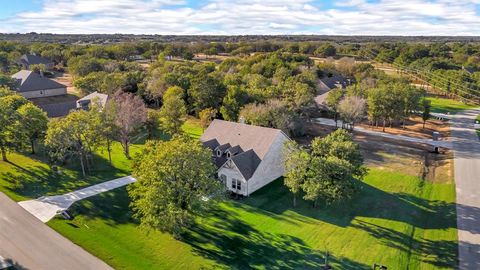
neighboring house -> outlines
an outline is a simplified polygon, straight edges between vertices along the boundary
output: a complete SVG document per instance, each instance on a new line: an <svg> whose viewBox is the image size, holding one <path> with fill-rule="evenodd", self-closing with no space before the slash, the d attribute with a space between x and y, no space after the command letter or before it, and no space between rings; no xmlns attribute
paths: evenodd
<svg viewBox="0 0 480 270"><path fill-rule="evenodd" d="M98 93L97 91L94 92L76 101L76 107L79 109L88 109L91 103L94 102L102 108L104 108L105 107L109 97L107 94Z"/></svg>
<svg viewBox="0 0 480 270"><path fill-rule="evenodd" d="M285 142L291 140L281 130L250 125L239 123L220 120L214 120L205 131L200 139L204 146L210 148L213 153L213 158L218 170L218 176L225 185L227 189L235 193L247 196L251 194L284 174L283 157L283 146Z"/></svg>
<svg viewBox="0 0 480 270"><path fill-rule="evenodd" d="M50 70L54 68L54 62L46 58L32 54L24 54L20 59L20 63L23 67L25 69L29 69L31 65L33 65L44 64L48 70Z"/></svg>
<svg viewBox="0 0 480 270"><path fill-rule="evenodd" d="M67 88L66 86L55 81L47 78L40 74L27 70L21 70L10 77L16 80L17 84L15 91L16 91L23 96L28 99L32 98L49 97L63 95L67 95Z"/></svg>
<svg viewBox="0 0 480 270"><path fill-rule="evenodd" d="M326 109L326 107L324 103L328 95L328 92L333 89L338 88L342 89L349 85L350 84L350 80L343 77L344 76L338 75L331 75L333 76L328 76L323 78L319 80L319 85L317 93L317 95L314 99L318 107L322 109Z"/></svg>
<svg viewBox="0 0 480 270"><path fill-rule="evenodd" d="M349 80L340 75L331 75L333 76L328 76L321 79L320 78L319 85L319 90L324 91L329 91L335 88L341 88L341 89L345 88L350 84Z"/></svg>

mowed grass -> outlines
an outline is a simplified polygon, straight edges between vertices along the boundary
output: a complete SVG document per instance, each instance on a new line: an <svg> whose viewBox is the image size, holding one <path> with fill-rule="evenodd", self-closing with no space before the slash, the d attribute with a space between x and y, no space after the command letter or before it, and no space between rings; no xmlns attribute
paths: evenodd
<svg viewBox="0 0 480 270"><path fill-rule="evenodd" d="M122 146L117 142L112 143L112 164L109 163L107 147L102 147L95 153L91 172L85 177L82 175L79 161L75 159L69 160L65 166L59 166L59 173L53 172L51 168L47 163L47 159L46 154L41 151L37 154L33 155L22 153L12 152L8 153L9 162L0 161L0 192L4 193L15 201L27 200L47 195L55 195L67 193L81 188L131 174L131 161L125 157ZM199 137L203 130L199 125L200 122L189 119L184 125L183 129L185 133L195 138ZM139 141L130 145L130 155L133 157L144 148L145 135ZM160 139L167 139L168 136L160 132L156 135Z"/></svg>
<svg viewBox="0 0 480 270"><path fill-rule="evenodd" d="M110 180L127 175L131 170L130 166L131 162L125 158L121 145L115 142L112 146L112 165L108 160L108 152L104 149L100 149L94 156L92 171L85 177L82 175L79 162L72 160L64 166L59 166L59 172L54 172L46 162L46 158L43 154L31 155L12 152L8 154L9 162L0 161L0 191L3 192L14 200L19 201L35 198L46 195L52 195L63 194L80 188ZM133 156L144 146L133 144L130 150Z"/></svg>
<svg viewBox="0 0 480 270"><path fill-rule="evenodd" d="M56 219L49 222L50 226L111 265L118 269L320 269L326 250L330 255L330 261L335 269L371 269L372 263L380 263L391 269L455 269L457 265L457 237L455 213L455 189L453 183L439 184L425 182L418 178L397 172L379 169L371 169L354 200L334 207L312 209L310 203L303 202L294 209L291 203L291 196L280 179L258 191L249 198L239 201L228 200L212 204L212 208L204 217L199 217L196 224L183 237L181 241L156 231L143 232L132 217L128 206L129 200L126 189L122 188L81 202L71 209L76 218L72 221Z"/></svg>
<svg viewBox="0 0 480 270"><path fill-rule="evenodd" d="M477 106L470 104L463 103L463 102L452 99L438 97L433 97L431 96L426 98L431 101L431 111L437 113L446 113L448 112L453 114L463 110L466 110L474 108L479 106Z"/></svg>

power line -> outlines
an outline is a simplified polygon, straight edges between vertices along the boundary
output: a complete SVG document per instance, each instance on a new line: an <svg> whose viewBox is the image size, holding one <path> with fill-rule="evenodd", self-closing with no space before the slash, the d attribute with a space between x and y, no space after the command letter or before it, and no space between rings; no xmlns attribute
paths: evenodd
<svg viewBox="0 0 480 270"><path fill-rule="evenodd" d="M460 89L456 88L457 92L465 93L465 95L480 99L480 96L476 95L478 90L470 88L448 80L444 78L440 77L436 74L425 70L421 70L413 68L403 66L393 61L393 57L386 57L393 63L388 63L394 66L394 68L409 72L418 75L422 75L426 77L432 81L434 76L438 82L439 79L442 84L448 88L453 85L459 87ZM372 61L379 55L377 54L370 49L364 47L369 54L372 54L369 56L373 56ZM444 91L466 100L473 101L463 96L460 96L455 93ZM426 83L431 84L431 83L420 77L415 76L416 78L426 82ZM463 91L462 89L466 90L468 91Z"/></svg>

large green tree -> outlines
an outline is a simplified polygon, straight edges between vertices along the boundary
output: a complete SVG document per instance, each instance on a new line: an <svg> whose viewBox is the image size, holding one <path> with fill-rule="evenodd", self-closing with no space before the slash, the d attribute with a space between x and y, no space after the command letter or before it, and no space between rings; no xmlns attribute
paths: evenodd
<svg viewBox="0 0 480 270"><path fill-rule="evenodd" d="M187 116L185 103L183 98L184 90L177 86L169 88L166 92L163 97L163 104L159 112L160 121L160 125L162 129L168 134L173 135L181 133L181 128L186 119L186 115Z"/></svg>
<svg viewBox="0 0 480 270"><path fill-rule="evenodd" d="M45 112L33 104L31 103L27 103L18 108L17 112L19 116L18 122L18 126L23 134L30 142L31 150L32 154L35 154L35 145L36 141L43 138L47 129L48 120L47 115Z"/></svg>
<svg viewBox="0 0 480 270"><path fill-rule="evenodd" d="M309 169L310 163L310 157L309 153L294 141L290 141L285 144L284 149L284 161L285 171L284 184L288 187L290 191L293 195L293 206L296 207L297 203L297 197L301 190L302 190L302 186L307 178L307 174Z"/></svg>
<svg viewBox="0 0 480 270"><path fill-rule="evenodd" d="M340 159L345 160L350 163L353 167L353 172L355 176L361 179L366 174L366 170L363 164L363 157L361 153L360 146L354 142L351 134L347 131L343 129L338 129L327 136L323 138L318 137L313 140L311 144L312 151L312 155L317 157L326 158L332 156Z"/></svg>
<svg viewBox="0 0 480 270"><path fill-rule="evenodd" d="M48 150L50 156L53 160L62 161L66 160L70 156L77 158L80 162L83 176L86 176L87 170L90 169L89 163L93 165L92 158L92 154L100 145L102 141L102 133L103 123L99 112L92 109L88 111L82 110L72 112L63 118L55 119L49 122L45 140L45 144Z"/></svg>
<svg viewBox="0 0 480 270"><path fill-rule="evenodd" d="M29 119L22 119L18 111L19 108L28 103L28 101L23 97L6 88L0 87L0 150L3 161L7 161L7 151L21 148L24 144L25 139L24 132L25 131L24 127L19 125L19 123L23 123Z"/></svg>
<svg viewBox="0 0 480 270"><path fill-rule="evenodd" d="M181 233L193 223L195 215L213 203L211 201L221 188L220 183L213 178L215 168L211 158L211 151L203 147L199 141L181 137L177 137L169 141L149 141L144 150L135 160L133 175L138 181L127 188L132 201L131 205L135 215L139 219L142 226L151 229L155 229L172 234L176 237L180 237Z"/></svg>

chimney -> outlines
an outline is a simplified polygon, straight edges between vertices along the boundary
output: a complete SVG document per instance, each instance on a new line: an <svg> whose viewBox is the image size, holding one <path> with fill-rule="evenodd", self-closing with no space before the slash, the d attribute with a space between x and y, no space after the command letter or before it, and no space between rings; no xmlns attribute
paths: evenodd
<svg viewBox="0 0 480 270"><path fill-rule="evenodd" d="M239 119L239 123L244 124L245 124L245 118L242 116L240 116Z"/></svg>

